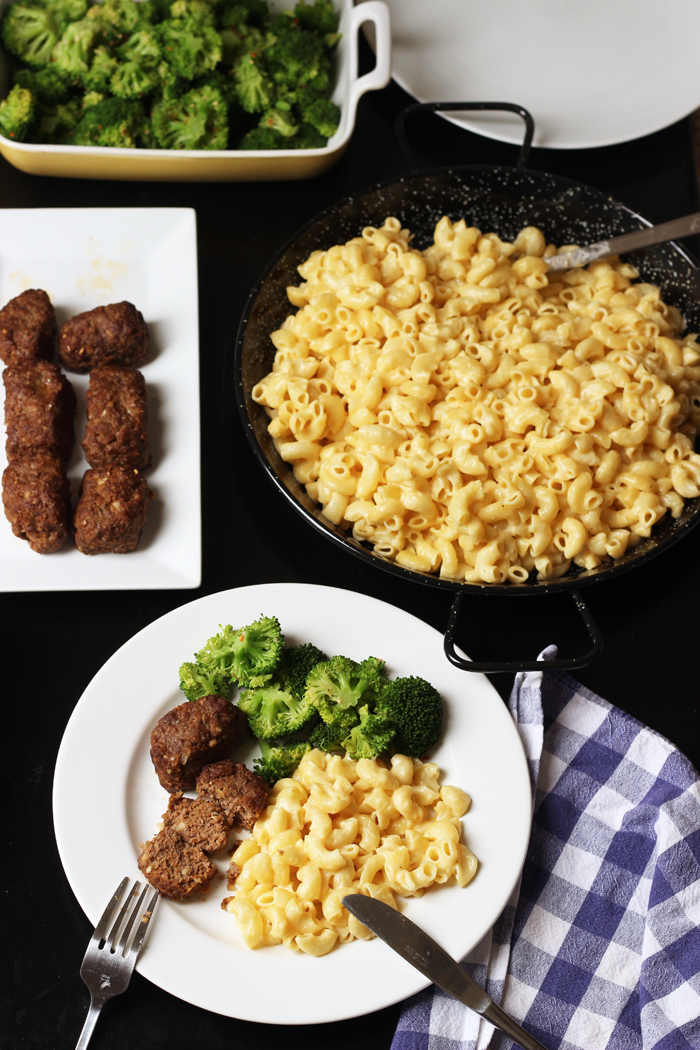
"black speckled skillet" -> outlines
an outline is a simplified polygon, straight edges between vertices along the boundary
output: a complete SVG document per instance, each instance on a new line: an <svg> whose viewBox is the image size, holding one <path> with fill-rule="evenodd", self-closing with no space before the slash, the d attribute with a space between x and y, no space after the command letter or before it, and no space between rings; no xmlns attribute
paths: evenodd
<svg viewBox="0 0 700 1050"><path fill-rule="evenodd" d="M580 593L582 587L600 583L639 567L683 537L700 519L700 498L688 500L678 520L665 516L648 538L618 560L587 571L573 567L564 577L552 581L531 579L523 584L475 584L448 580L398 566L328 521L295 478L288 464L281 460L267 431L268 416L252 399L251 390L271 368L274 350L269 337L291 311L285 288L299 282L297 268L313 250L326 248L358 236L365 225L380 225L387 216L395 216L414 233L413 244L421 249L432 243L434 227L441 217L461 218L485 231L496 231L505 240L513 239L526 224L541 227L548 241L559 244L586 244L651 225L645 219L601 193L567 179L526 169L525 162L532 135L532 118L520 108L506 104L436 103L414 109L511 109L524 117L529 129L518 166L474 166L443 169L377 185L328 208L305 225L278 253L250 294L238 331L235 358L236 397L245 430L258 461L283 495L310 524L338 546L393 575L435 588L455 592L445 637L445 651L449 661L465 670L489 672L531 670L542 665L537 661L469 662L457 653L454 640L462 600L466 593L497 599L525 598L533 594L569 592L588 632L592 647L580 657L550 661L548 667L573 669L588 664L602 649L602 637ZM627 258L639 268L642 279L659 285L664 301L680 309L691 332L700 330L700 273L695 262L673 242L631 253ZM403 114L396 129L402 139Z"/></svg>

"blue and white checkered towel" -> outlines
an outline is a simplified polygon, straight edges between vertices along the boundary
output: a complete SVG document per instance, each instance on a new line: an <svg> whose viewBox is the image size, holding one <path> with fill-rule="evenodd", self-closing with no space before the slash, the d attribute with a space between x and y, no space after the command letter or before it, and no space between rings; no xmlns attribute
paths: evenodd
<svg viewBox="0 0 700 1050"><path fill-rule="evenodd" d="M684 1050L700 1046L700 778L690 762L667 740L558 671L518 675L508 704L520 733L536 788L532 833L521 882L490 934L476 948L462 964L496 1001L550 1050ZM455 1000L433 987L406 1002L391 1050L511 1050L512 1042ZM552 657L553 646L542 655Z"/></svg>

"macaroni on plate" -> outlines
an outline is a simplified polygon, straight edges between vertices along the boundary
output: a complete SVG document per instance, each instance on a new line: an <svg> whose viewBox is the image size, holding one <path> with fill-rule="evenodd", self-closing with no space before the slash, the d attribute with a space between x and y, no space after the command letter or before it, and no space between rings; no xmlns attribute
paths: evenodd
<svg viewBox="0 0 700 1050"><path fill-rule="evenodd" d="M700 459L693 447L700 416L700 349L695 335L683 335L680 312L662 301L658 287L638 281L638 270L614 257L580 269L548 274L547 257L557 251L534 226L524 229L512 244L444 216L436 226L433 244L422 253L410 246L410 234L395 217L344 244L313 252L299 270L303 283L286 291L297 309L271 337L276 350L272 371L253 388L253 397L272 416L268 429L280 454L330 522L346 528L382 556L410 569L474 583L524 582L534 573L539 580L561 576L574 564L588 570L636 545L666 513L679 517L686 499L700 496Z"/></svg>
<svg viewBox="0 0 700 1050"><path fill-rule="evenodd" d="M280 780L272 789L270 804L255 824L251 838L244 840L233 854L235 896L225 899L225 909L233 914L247 948L278 944L316 956L327 954L337 943L375 936L342 906L342 898L349 893L368 894L396 908L395 896L421 896L427 887L454 879L463 887L475 876L478 861L460 841L461 821L470 804L470 797L458 787L440 786L438 766L394 754L390 768L375 760L354 760L314 750L305 755L292 778Z"/></svg>

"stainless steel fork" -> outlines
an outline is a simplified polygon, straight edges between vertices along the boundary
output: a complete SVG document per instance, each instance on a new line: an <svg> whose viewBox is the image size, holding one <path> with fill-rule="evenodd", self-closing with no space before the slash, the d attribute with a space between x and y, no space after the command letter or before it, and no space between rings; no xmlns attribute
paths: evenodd
<svg viewBox="0 0 700 1050"><path fill-rule="evenodd" d="M125 991L128 986L160 893L155 889L147 904L143 904L150 888L147 883L139 896L140 882L136 882L131 890L124 896L129 879L124 877L113 895L91 938L79 973L91 994L91 1004L75 1050L83 1050L87 1047L101 1009L108 999ZM110 926L111 917L123 897L124 902L114 923Z"/></svg>

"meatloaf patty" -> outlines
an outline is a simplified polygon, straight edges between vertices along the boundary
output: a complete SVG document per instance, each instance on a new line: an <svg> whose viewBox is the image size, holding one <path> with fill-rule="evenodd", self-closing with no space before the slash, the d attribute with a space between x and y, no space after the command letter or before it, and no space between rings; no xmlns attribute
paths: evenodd
<svg viewBox="0 0 700 1050"><path fill-rule="evenodd" d="M237 824L250 831L267 804L270 788L266 781L243 764L224 760L207 765L197 778L196 784L199 797L216 800L223 811L230 825Z"/></svg>
<svg viewBox="0 0 700 1050"><path fill-rule="evenodd" d="M133 304L124 301L96 308L73 317L62 326L59 333L59 356L65 367L78 372L87 372L97 365L104 364L126 365L139 364L147 358L150 348L148 328L142 315Z"/></svg>
<svg viewBox="0 0 700 1050"><path fill-rule="evenodd" d="M86 395L87 413L87 424L82 444L88 462L92 467L101 468L116 463L144 471L150 464L151 460L146 429L147 417L146 388L143 376L137 369L104 364L93 369Z"/></svg>
<svg viewBox="0 0 700 1050"><path fill-rule="evenodd" d="M188 843L169 827L165 827L151 840L143 845L143 851L138 861L139 868L149 883L160 891L162 895L171 900L182 900L201 890L206 889L217 871L216 867L199 847Z"/></svg>
<svg viewBox="0 0 700 1050"><path fill-rule="evenodd" d="M229 755L248 733L247 720L243 712L224 697L211 695L192 702L187 701L166 713L155 726L151 734L151 757L161 785L169 792L182 791L193 788L198 775L208 763Z"/></svg>
<svg viewBox="0 0 700 1050"><path fill-rule="evenodd" d="M76 546L83 554L128 553L136 549L145 521L148 501L154 494L136 469L113 465L107 468L87 470L82 480L79 498L73 517Z"/></svg>
<svg viewBox="0 0 700 1050"><path fill-rule="evenodd" d="M5 392L5 422L7 429L6 452L9 461L21 456L38 451L49 452L67 461L71 453L74 440L74 418L76 407L76 398L71 384L56 365L44 360L34 360L8 366L3 373Z"/></svg>
<svg viewBox="0 0 700 1050"><path fill-rule="evenodd" d="M190 799L179 792L170 795L168 808L163 817L164 827L170 827L187 842L198 847L208 854L223 852L227 842L229 827L222 810L216 802L206 799Z"/></svg>
<svg viewBox="0 0 700 1050"><path fill-rule="evenodd" d="M48 360L52 358L57 343L57 327L54 309L46 292L39 289L28 289L7 303L0 311L0 359L7 365L19 364L38 359Z"/></svg>
<svg viewBox="0 0 700 1050"><path fill-rule="evenodd" d="M51 553L57 551L68 537L70 530L70 490L64 463L56 456L46 452L38 452L13 460L3 472L2 487L4 510L15 536L28 541L30 548L39 553Z"/></svg>

